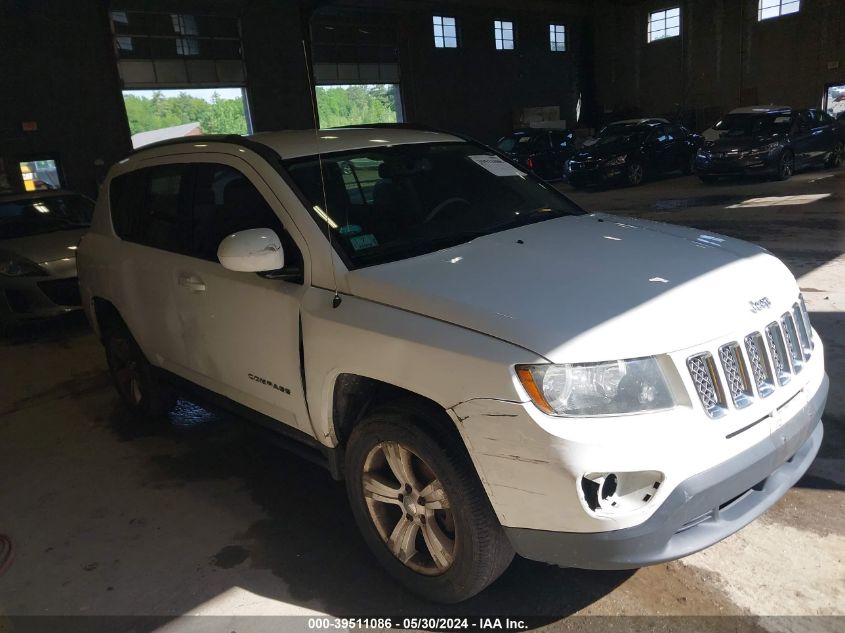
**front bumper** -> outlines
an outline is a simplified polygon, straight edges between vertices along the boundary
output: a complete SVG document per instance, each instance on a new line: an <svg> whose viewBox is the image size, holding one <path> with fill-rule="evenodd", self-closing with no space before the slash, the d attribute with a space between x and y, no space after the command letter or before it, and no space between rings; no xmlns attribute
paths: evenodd
<svg viewBox="0 0 845 633"><path fill-rule="evenodd" d="M771 152L761 157L738 156L734 157L718 157L710 155L697 155L694 164L694 172L700 176L738 176L771 175L777 173L777 158Z"/></svg>
<svg viewBox="0 0 845 633"><path fill-rule="evenodd" d="M556 532L522 528L504 528L516 552L526 558L564 566L592 569L630 569L681 558L715 544L751 522L779 500L806 472L818 452L823 436L821 417L827 397L829 381L825 375L820 386L801 408L768 437L727 461L689 478L677 486L652 516L640 525L618 530L589 533Z"/></svg>
<svg viewBox="0 0 845 633"><path fill-rule="evenodd" d="M74 276L60 277L45 276L4 279L0 280L0 324L13 324L31 320L50 318L80 309L80 300L78 282L73 270Z"/></svg>
<svg viewBox="0 0 845 633"><path fill-rule="evenodd" d="M606 161L585 162L573 161L568 162L566 172L567 179L570 183L582 185L607 183L621 180L623 176L624 164L619 165L609 166Z"/></svg>

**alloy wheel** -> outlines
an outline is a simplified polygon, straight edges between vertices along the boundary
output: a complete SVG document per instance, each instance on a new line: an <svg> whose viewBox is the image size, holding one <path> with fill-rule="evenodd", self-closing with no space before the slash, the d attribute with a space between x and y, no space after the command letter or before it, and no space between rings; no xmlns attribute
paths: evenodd
<svg viewBox="0 0 845 633"><path fill-rule="evenodd" d="M634 186L641 184L643 177L643 167L641 163L637 162L633 162L628 165L627 171L628 183Z"/></svg>
<svg viewBox="0 0 845 633"><path fill-rule="evenodd" d="M834 168L838 167L841 165L843 158L843 154L845 154L845 147L842 143L838 143L835 148L830 160L830 166Z"/></svg>
<svg viewBox="0 0 845 633"><path fill-rule="evenodd" d="M781 178L785 180L789 178L793 175L794 171L794 157L789 153L784 153L781 159L780 174Z"/></svg>
<svg viewBox="0 0 845 633"><path fill-rule="evenodd" d="M372 521L383 541L394 556L407 567L420 574L433 576L445 573L454 563L457 534L455 523L447 494L441 482L426 462L399 442L385 440L370 450L364 463L362 481L364 498Z"/></svg>

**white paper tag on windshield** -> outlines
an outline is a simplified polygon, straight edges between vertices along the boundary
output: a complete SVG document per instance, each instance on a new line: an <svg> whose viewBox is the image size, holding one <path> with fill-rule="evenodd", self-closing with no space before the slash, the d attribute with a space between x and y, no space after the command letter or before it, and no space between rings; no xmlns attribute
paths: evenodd
<svg viewBox="0 0 845 633"><path fill-rule="evenodd" d="M468 157L473 161L491 173L497 176L524 176L524 174L513 166L494 155L474 155Z"/></svg>

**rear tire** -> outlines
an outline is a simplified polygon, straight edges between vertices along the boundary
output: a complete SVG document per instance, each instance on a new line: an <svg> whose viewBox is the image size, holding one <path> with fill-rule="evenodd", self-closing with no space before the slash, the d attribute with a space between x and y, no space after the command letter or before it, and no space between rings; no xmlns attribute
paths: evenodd
<svg viewBox="0 0 845 633"><path fill-rule="evenodd" d="M443 603L456 603L472 597L496 580L508 567L515 554L462 447L447 433L430 434L426 430L424 417L432 413L410 404L376 409L365 417L353 430L346 449L346 487L353 515L366 543L383 567L399 582L411 591L430 600Z"/></svg>
<svg viewBox="0 0 845 633"><path fill-rule="evenodd" d="M115 327L105 334L104 342L108 366L117 391L124 403L132 412L140 417L148 419L160 418L173 409L176 403L176 392L168 385L164 384L156 373L155 369L147 360L137 343L125 327Z"/></svg>
<svg viewBox="0 0 845 633"><path fill-rule="evenodd" d="M831 169L839 167L841 165L843 158L843 154L845 154L845 146L840 141L835 147L833 151L827 158L825 162L826 167Z"/></svg>

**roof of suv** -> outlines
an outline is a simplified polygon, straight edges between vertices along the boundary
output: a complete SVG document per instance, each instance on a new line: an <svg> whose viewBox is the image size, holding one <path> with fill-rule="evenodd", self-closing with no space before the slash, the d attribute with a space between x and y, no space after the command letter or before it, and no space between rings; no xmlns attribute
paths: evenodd
<svg viewBox="0 0 845 633"><path fill-rule="evenodd" d="M330 153L388 145L419 143L450 142L463 142L461 138L446 133L421 129L378 127L361 127L359 128L339 128L315 130L291 130L257 133L249 136L223 135L192 136L160 142L139 148L133 154L161 148L184 147L204 148L212 143L232 143L245 145L258 143L271 149L284 159L315 155L319 153Z"/></svg>

